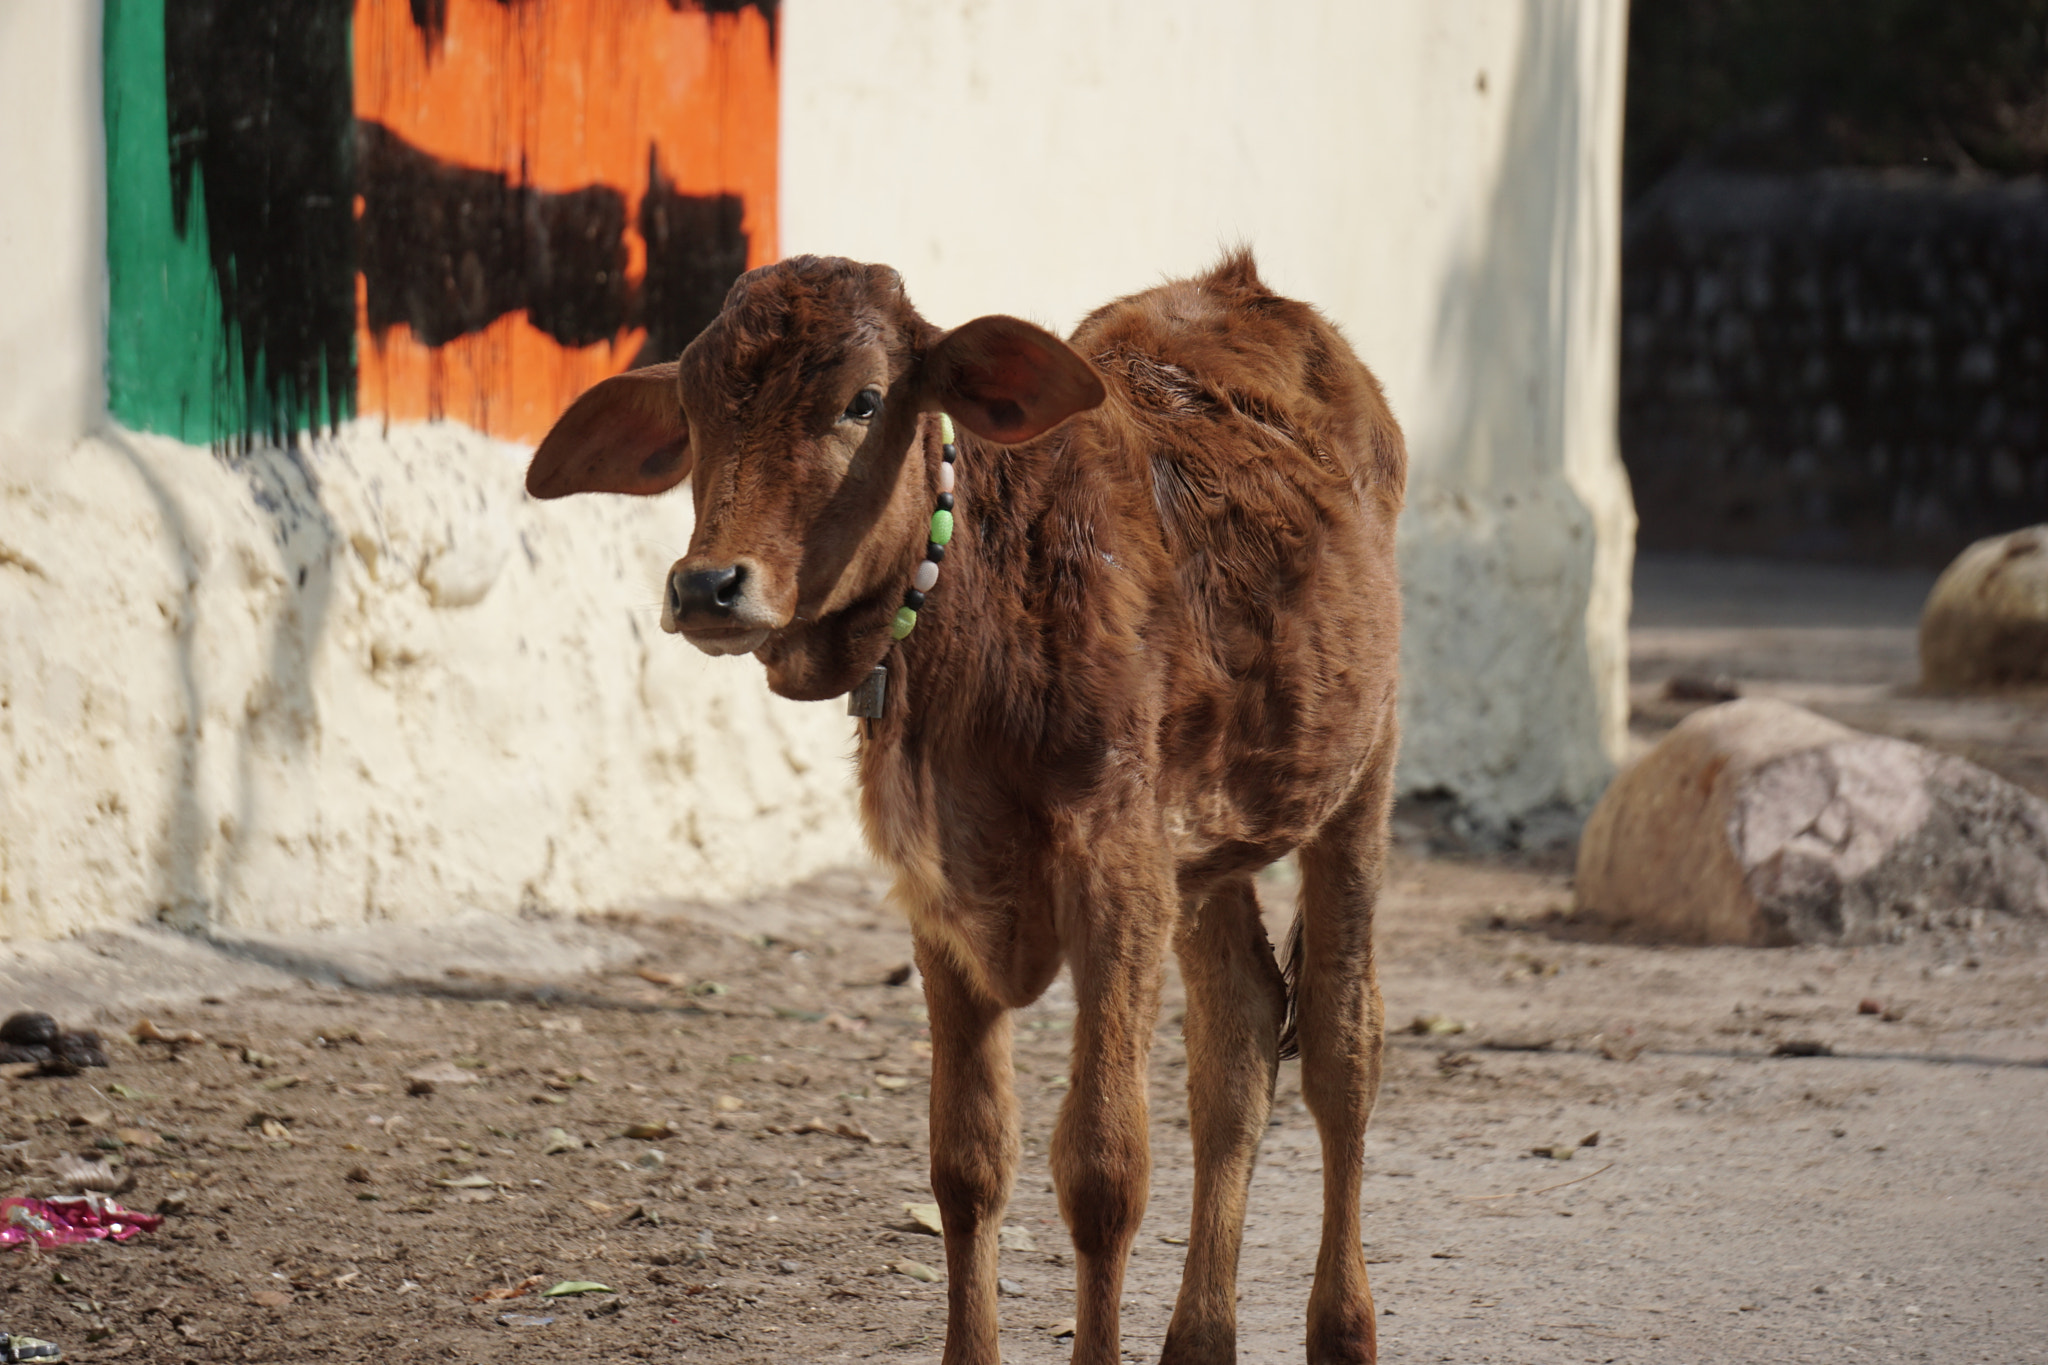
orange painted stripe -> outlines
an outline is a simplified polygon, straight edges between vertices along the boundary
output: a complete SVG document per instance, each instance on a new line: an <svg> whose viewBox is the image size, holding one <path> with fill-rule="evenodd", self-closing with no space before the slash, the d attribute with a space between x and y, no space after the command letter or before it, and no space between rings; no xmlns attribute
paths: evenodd
<svg viewBox="0 0 2048 1365"><path fill-rule="evenodd" d="M354 20L356 116L382 123L410 143L444 160L503 173L513 183L557 193L604 183L622 192L628 203L628 278L638 285L647 254L635 226L648 180L650 148L674 190L693 195L728 193L743 197L750 268L777 258L778 88L769 23L754 8L724 15L672 10L664 0L448 0L445 38L431 50L411 19L408 0L357 0ZM423 346L402 325L380 336L370 334L358 279L359 409L403 420L452 418L499 436L536 442L578 392L629 364L644 337L636 332L580 350L563 347L513 313L437 349Z"/></svg>

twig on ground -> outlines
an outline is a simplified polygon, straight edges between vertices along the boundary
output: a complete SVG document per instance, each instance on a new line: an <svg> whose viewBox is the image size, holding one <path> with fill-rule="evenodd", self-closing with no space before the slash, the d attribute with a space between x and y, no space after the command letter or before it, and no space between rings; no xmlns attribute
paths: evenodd
<svg viewBox="0 0 2048 1365"><path fill-rule="evenodd" d="M1474 1202L1498 1200L1528 1195L1532 1196L1546 1193L1590 1180L1612 1169L1616 1163L1610 1163L1582 1177L1528 1191L1516 1191L1503 1194L1483 1196L1469 1196Z"/></svg>

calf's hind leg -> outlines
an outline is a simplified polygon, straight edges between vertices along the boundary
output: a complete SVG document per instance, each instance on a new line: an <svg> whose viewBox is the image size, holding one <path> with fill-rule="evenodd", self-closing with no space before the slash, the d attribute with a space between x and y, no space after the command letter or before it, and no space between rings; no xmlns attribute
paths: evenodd
<svg viewBox="0 0 2048 1365"><path fill-rule="evenodd" d="M1247 1196L1256 1154L1269 1118L1285 1004L1285 986L1262 924L1252 882L1245 877L1219 887L1183 921L1175 944L1186 989L1187 1088L1194 1162L1193 1214L1183 1278L1161 1358L1162 1365L1224 1365L1235 1360L1237 1275Z"/></svg>
<svg viewBox="0 0 2048 1365"><path fill-rule="evenodd" d="M1377 1359L1375 1316L1362 1247L1359 1203L1366 1129L1379 1084L1384 1021L1372 941L1373 914L1385 857L1392 763L1388 761L1300 854L1302 874L1296 1000L1304 1098L1318 1125L1324 1168L1324 1211L1322 1236L1308 1312L1307 1357L1311 1365L1369 1365Z"/></svg>

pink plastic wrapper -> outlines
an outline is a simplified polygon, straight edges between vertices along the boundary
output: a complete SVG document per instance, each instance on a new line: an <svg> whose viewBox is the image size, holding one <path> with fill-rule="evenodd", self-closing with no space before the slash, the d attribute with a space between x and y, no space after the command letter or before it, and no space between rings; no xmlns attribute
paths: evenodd
<svg viewBox="0 0 2048 1365"><path fill-rule="evenodd" d="M16 1244L32 1240L43 1248L99 1240L124 1241L140 1233L152 1231L162 1223L162 1217L130 1211L102 1194L88 1193L48 1198L14 1197L0 1199L0 1244Z"/></svg>

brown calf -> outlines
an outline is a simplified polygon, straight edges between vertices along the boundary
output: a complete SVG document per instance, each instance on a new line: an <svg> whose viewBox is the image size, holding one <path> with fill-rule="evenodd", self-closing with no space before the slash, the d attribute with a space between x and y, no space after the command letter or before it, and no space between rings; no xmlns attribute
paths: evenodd
<svg viewBox="0 0 2048 1365"><path fill-rule="evenodd" d="M1117 1365L1120 1282L1149 1194L1146 1064L1169 947L1183 970L1195 1195L1189 1251L1163 1359L1220 1363L1235 1358L1235 1283L1246 1196L1283 1049L1297 1043L1324 1159L1324 1225L1307 1318L1311 1362L1372 1361L1376 1328L1359 1232L1362 1142L1379 1077L1382 1017L1370 934L1394 769L1398 597L1393 535L1405 481L1405 446L1376 383L1328 321L1263 286L1248 254L1233 254L1205 277L1170 283L1099 309L1065 342L1026 322L990 315L943 333L914 311L893 269L804 256L748 273L678 362L608 379L572 405L537 453L527 480L536 498L595 490L653 495L694 474L695 534L669 580L663 625L711 654L754 653L781 696L821 700L854 691L886 668L882 697L862 691L858 767L865 832L895 873L925 980L933 1042L931 1177L946 1232L949 1365L997 1361L997 1233L1019 1154L1008 1011L1036 1000L1065 962L1079 1000L1070 1080L1050 1159L1078 1262L1077 1363ZM1259 919L1253 874L1298 849L1303 893L1283 975ZM943 413L959 424L956 451L942 443Z"/></svg>

